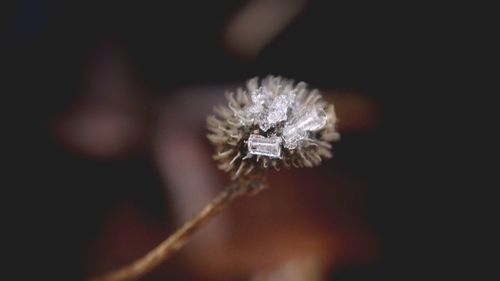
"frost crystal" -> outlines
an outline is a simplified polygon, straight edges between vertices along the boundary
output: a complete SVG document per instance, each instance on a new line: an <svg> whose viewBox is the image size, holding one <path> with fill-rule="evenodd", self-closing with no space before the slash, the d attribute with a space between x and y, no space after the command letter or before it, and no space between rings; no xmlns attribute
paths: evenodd
<svg viewBox="0 0 500 281"><path fill-rule="evenodd" d="M292 120L290 123L286 124L283 130L283 138L285 142L285 147L291 149L295 149L300 142L308 137L308 132L314 132L319 130L323 128L326 124L327 118L326 114L323 109L317 107L313 107L308 110L302 115L298 116L296 120Z"/></svg>
<svg viewBox="0 0 500 281"><path fill-rule="evenodd" d="M215 108L216 115L207 118L207 126L209 130L208 138L217 147L214 157L219 163L219 168L232 173L234 178L251 173L255 169L266 169L270 167L277 169L281 167L311 167L319 165L323 159L332 157L330 141L338 140L339 135L336 131L336 118L333 105L326 103L317 90L308 90L306 83L301 82L296 84L291 80L273 76L268 76L261 80L255 78L248 80L246 88L227 93L228 106Z"/></svg>
<svg viewBox="0 0 500 281"><path fill-rule="evenodd" d="M279 122L287 120L287 115L288 109L293 101L294 95L290 94L291 95L281 95L276 97L272 102L269 107L267 115L265 120L267 125L265 130L262 128L266 132L270 126L275 126Z"/></svg>
<svg viewBox="0 0 500 281"><path fill-rule="evenodd" d="M261 87L257 87L257 81L250 80L247 88L250 90L249 94L251 102L245 107L234 111L235 116L240 117L240 121L244 126L257 125L264 134L272 128L276 134L281 135L284 142L284 147L290 149L294 149L309 137L310 133L321 130L327 124L327 116L321 105L314 102L318 100L319 95L315 92L307 96L304 93L305 84L303 83L294 88L291 83L278 79L270 78L263 82ZM257 153L250 151L251 155Z"/></svg>
<svg viewBox="0 0 500 281"><path fill-rule="evenodd" d="M275 136L271 137L264 137L259 135L251 134L247 142L248 146L248 150L250 154L257 155L267 156L273 158L281 158L281 142L282 142L281 138Z"/></svg>

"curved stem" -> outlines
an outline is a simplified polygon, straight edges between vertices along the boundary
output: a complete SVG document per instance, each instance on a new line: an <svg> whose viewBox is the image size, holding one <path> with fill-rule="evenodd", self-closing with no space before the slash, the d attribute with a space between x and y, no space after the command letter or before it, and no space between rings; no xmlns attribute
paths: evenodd
<svg viewBox="0 0 500 281"><path fill-rule="evenodd" d="M110 273L90 279L89 281L128 281L137 280L142 277L155 268L177 251L185 245L196 231L211 220L213 217L219 213L235 199L245 194L254 194L263 188L262 182L254 180L241 180L233 183L222 192L199 212L195 217L188 221L180 228L157 246L150 251L145 255L130 264Z"/></svg>

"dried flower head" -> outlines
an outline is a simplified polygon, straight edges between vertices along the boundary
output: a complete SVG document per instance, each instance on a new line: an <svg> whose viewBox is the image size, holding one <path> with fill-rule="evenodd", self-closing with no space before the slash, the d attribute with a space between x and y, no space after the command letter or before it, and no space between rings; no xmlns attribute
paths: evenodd
<svg viewBox="0 0 500 281"><path fill-rule="evenodd" d="M243 174L247 175L254 170L263 170L271 167L277 170L281 167L312 167L320 164L323 158L328 158L332 156L330 142L338 139L339 135L335 129L336 118L333 105L325 102L317 90L308 91L305 83L301 82L294 86L294 81L280 77L268 76L262 80L260 85L257 77L247 81L246 89L237 88L236 93L232 92L225 93L229 102L227 106L218 106L214 108L216 115L208 117L207 122L209 133L207 137L217 147L214 157L219 163L218 168L232 173L234 179Z"/></svg>

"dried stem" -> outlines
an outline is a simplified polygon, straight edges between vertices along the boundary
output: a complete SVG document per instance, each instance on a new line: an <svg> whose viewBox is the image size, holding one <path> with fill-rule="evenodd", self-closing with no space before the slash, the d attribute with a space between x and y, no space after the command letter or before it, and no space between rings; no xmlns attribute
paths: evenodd
<svg viewBox="0 0 500 281"><path fill-rule="evenodd" d="M157 246L150 251L145 255L130 264L110 273L90 279L90 281L128 281L137 280L145 275L158 266L187 243L193 234L231 203L235 199L243 195L252 195L264 188L264 182L262 176L255 176L251 178L243 178L235 182L230 185L206 206L192 219L188 221L180 228Z"/></svg>

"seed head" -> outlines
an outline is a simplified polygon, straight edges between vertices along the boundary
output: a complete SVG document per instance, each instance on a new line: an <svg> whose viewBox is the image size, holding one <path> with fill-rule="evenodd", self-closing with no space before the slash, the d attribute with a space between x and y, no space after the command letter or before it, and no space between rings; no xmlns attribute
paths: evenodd
<svg viewBox="0 0 500 281"><path fill-rule="evenodd" d="M309 92L304 81L294 85L294 81L280 77L268 76L259 83L257 76L247 81L246 89L239 88L234 92L227 92L228 105L214 107L215 115L209 116L207 120L207 126L209 131L208 138L215 146L216 151L213 158L218 161L218 168L231 173L234 180L242 175L247 175L255 170L264 170L272 167L277 170L283 167L312 167L320 164L323 158L328 158L332 157L330 141L339 140L339 135L335 129L336 117L333 104L327 104L316 89Z"/></svg>

